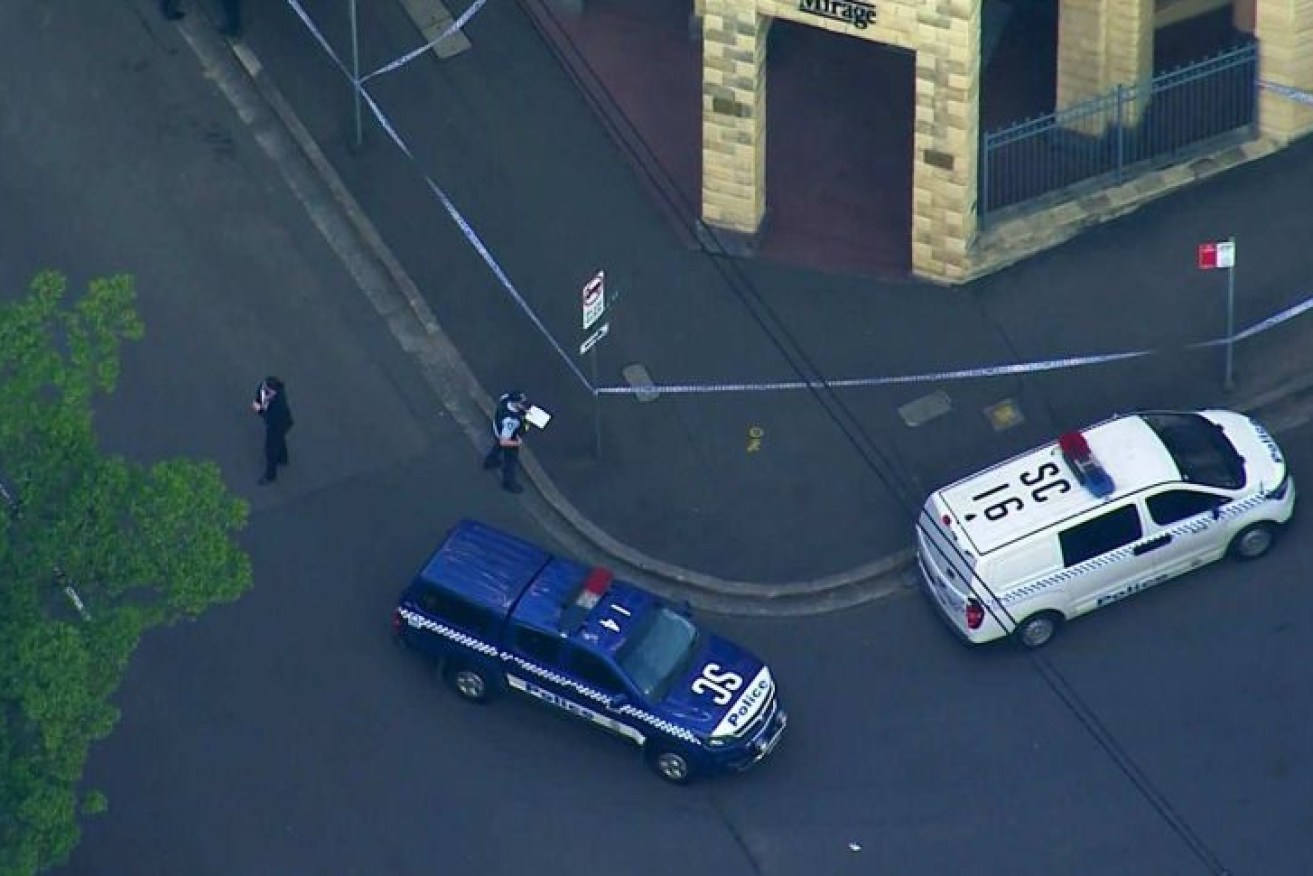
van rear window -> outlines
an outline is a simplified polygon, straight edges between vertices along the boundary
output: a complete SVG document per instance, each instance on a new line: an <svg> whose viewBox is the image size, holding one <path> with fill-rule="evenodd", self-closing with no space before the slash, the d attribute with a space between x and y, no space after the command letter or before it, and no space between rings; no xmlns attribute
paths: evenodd
<svg viewBox="0 0 1313 876"><path fill-rule="evenodd" d="M1227 489L1239 489L1245 485L1244 461L1218 425L1197 414L1187 413L1147 413L1140 416L1158 436L1174 460L1185 481Z"/></svg>

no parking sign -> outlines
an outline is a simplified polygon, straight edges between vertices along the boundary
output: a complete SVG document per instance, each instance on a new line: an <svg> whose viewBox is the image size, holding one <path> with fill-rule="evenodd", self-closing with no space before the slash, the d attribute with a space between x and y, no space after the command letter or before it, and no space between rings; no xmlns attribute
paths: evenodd
<svg viewBox="0 0 1313 876"><path fill-rule="evenodd" d="M604 279L604 271L599 270L588 283L584 285L581 292L582 314L582 327L586 330L590 328L603 316L606 307Z"/></svg>

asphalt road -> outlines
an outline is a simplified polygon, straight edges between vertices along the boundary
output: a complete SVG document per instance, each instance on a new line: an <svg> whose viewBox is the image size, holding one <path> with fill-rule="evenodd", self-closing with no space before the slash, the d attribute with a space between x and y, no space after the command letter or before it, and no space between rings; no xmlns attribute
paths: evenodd
<svg viewBox="0 0 1313 876"><path fill-rule="evenodd" d="M776 757L752 773L678 790L661 785L625 746L516 700L476 709L457 700L385 637L389 602L454 513L473 510L539 539L462 465L435 452L259 514L250 535L261 586L240 604L146 641L121 695L124 721L96 754L89 777L112 797L111 814L91 823L69 873L279 873L658 874L943 873L967 865L982 873L1209 874L1212 856L1233 873L1297 874L1313 865L1306 838L1312 788L1308 645L1298 631L1313 602L1301 572L1313 562L1306 521L1299 519L1273 555L1254 565L1218 565L1073 624L1037 662L1008 648L973 652L956 643L914 592L846 613L803 621L712 621L770 659L793 720ZM1313 427L1282 436L1297 471L1313 471ZM435 482L461 498L434 501ZM1112 741L1116 757L1091 734L1091 725Z"/></svg>
<svg viewBox="0 0 1313 876"><path fill-rule="evenodd" d="M145 458L185 452L215 458L255 508L247 536L258 580L249 596L194 623L151 634L133 661L118 700L124 715L114 735L93 750L87 782L109 793L111 812L90 822L66 874L665 874L1074 873L1210 873L1298 874L1313 868L1306 832L1312 810L1308 647L1298 624L1313 608L1302 574L1313 558L1302 517L1272 557L1250 567L1219 565L1073 624L1038 663L1006 648L974 653L955 643L915 592L809 621L711 621L769 659L793 722L777 755L755 772L682 790L647 775L630 749L513 700L483 710L460 703L386 637L391 600L449 524L466 513L551 543L477 468L477 453L434 405L257 142L144 3L98 7L27 0L0 9L0 194L0 279L7 289L49 264L81 278L118 269L138 274L149 337L126 354L122 393L102 406L100 421L109 448ZM297 416L292 469L274 490L256 489L258 431L242 408L254 379L270 366L285 371ZM1313 472L1313 427L1280 436L1298 472Z"/></svg>

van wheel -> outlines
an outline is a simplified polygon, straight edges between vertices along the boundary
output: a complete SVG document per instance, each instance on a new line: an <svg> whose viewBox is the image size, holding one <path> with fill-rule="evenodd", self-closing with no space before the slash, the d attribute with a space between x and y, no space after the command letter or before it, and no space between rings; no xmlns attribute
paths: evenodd
<svg viewBox="0 0 1313 876"><path fill-rule="evenodd" d="M1230 550L1233 556L1241 560L1251 560L1256 559L1266 554L1275 542L1276 534L1275 527L1269 523L1257 523L1247 527L1235 536L1230 545Z"/></svg>
<svg viewBox="0 0 1313 876"><path fill-rule="evenodd" d="M446 666L442 670L443 678L460 697L468 702L483 705L492 697L492 686L485 672L467 665L454 663Z"/></svg>
<svg viewBox="0 0 1313 876"><path fill-rule="evenodd" d="M1022 646L1028 649L1036 649L1048 643L1056 634L1063 620L1062 616L1056 612L1046 611L1030 616L1019 624L1013 635Z"/></svg>
<svg viewBox="0 0 1313 876"><path fill-rule="evenodd" d="M648 763L657 775L667 782L678 785L685 785L691 780L693 772L691 765L685 755L669 750L657 749L648 754Z"/></svg>

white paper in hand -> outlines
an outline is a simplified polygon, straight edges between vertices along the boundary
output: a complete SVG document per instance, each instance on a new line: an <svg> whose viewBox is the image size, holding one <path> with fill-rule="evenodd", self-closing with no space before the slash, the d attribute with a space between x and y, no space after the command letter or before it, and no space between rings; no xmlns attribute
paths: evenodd
<svg viewBox="0 0 1313 876"><path fill-rule="evenodd" d="M546 411L534 405L529 408L525 414L525 419L532 425L540 429L545 429L551 419L552 415Z"/></svg>

